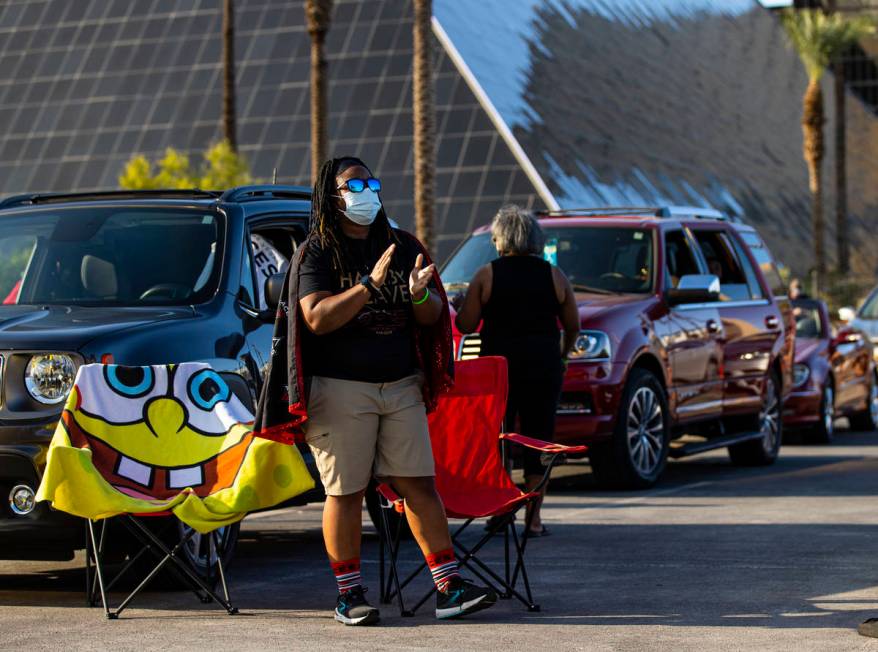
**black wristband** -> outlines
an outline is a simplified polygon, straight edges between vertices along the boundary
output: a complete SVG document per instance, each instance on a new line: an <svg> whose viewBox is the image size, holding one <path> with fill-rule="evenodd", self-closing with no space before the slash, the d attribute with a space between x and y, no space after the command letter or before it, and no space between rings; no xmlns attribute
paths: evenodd
<svg viewBox="0 0 878 652"><path fill-rule="evenodd" d="M377 298L380 297L380 290L376 287L372 283L369 275L365 275L361 277L359 283L368 289L373 298Z"/></svg>

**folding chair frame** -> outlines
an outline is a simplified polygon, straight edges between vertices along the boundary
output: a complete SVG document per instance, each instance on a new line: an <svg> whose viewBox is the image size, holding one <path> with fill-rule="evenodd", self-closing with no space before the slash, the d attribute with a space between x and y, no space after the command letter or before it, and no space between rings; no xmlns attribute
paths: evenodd
<svg viewBox="0 0 878 652"><path fill-rule="evenodd" d="M466 568L501 597L507 599L515 597L531 612L540 612L540 606L534 602L524 560L524 556L535 510L531 509L525 520L524 534L519 538L515 525L515 514L523 507L528 508L536 504L549 480L552 469L562 454L583 452L588 449L584 446L568 447L537 440L510 433L500 435L501 440L508 440L543 451L550 456L543 478L531 492L522 495L522 499L509 511L499 516L493 524L489 520L488 530L478 542L469 549L459 538L475 518L469 518L450 535L461 568ZM397 509L403 502L385 485L379 485L378 489L381 506L381 530L379 540L379 565L380 577L379 598L382 603L389 604L396 596L401 616L412 616L436 591L435 586L416 603L412 609L406 609L401 591L427 567L424 561L403 580L399 580L398 557L401 540L400 533L403 521L398 522L396 531L392 532L386 509ZM504 536L504 577L500 577L475 555L493 538L502 532ZM515 565L510 567L510 540L515 553ZM520 576L524 585L524 595L515 588ZM385 567L385 557L390 561L389 571Z"/></svg>
<svg viewBox="0 0 878 652"><path fill-rule="evenodd" d="M134 514L124 514L118 519L143 546L132 558L127 561L114 577L105 583L105 574L103 554L107 536L107 520L102 520L99 538L95 531L95 521L86 518L86 590L88 606L95 607L100 602L108 619L115 620L131 602L163 568L167 568L177 579L188 586L202 603L206 604L214 601L226 609L229 615L238 614L238 609L231 604L222 561L222 554L218 552L216 568L224 597L220 597L211 587L213 578L209 575L206 582L178 554L195 533L192 529L172 548L168 547L159 536L143 524ZM147 551L158 560L156 565L114 610L110 606L107 597L108 592ZM219 552L220 542L218 533L214 531L210 533L210 540Z"/></svg>

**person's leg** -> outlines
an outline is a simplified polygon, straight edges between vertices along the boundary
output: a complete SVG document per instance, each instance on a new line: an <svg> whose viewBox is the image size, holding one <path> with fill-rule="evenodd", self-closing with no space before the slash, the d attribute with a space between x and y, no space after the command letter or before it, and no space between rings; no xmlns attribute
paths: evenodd
<svg viewBox="0 0 878 652"><path fill-rule="evenodd" d="M324 506L322 522L324 542L329 560L337 581L340 595L361 585L360 560L362 521L362 503L365 490L356 493L340 496L327 495Z"/></svg>
<svg viewBox="0 0 878 652"><path fill-rule="evenodd" d="M555 419L560 393L562 379L560 369L558 376L538 379L528 378L515 378L518 392L529 397L529 401L522 401L519 406L519 417L521 424L521 434L551 442L554 437ZM541 460L541 452L525 448L523 468L526 490L533 491L543 479L546 472ZM532 533L542 533L541 508L546 491L544 485L537 500L526 512L526 518L530 518L530 529Z"/></svg>
<svg viewBox="0 0 878 652"><path fill-rule="evenodd" d="M425 556L452 547L445 511L435 487L434 477L407 477L393 476L390 481L395 490L405 499L406 515L410 528L420 548Z"/></svg>
<svg viewBox="0 0 878 652"><path fill-rule="evenodd" d="M360 555L362 520L362 499L372 474L379 419L373 395L378 391L368 384L314 377L309 400L309 421L306 427L306 439L314 456L321 480L327 495L323 513L323 535L328 557L337 582L339 594L334 618L348 625L371 624L379 620L378 610L370 606L363 596L360 572Z"/></svg>

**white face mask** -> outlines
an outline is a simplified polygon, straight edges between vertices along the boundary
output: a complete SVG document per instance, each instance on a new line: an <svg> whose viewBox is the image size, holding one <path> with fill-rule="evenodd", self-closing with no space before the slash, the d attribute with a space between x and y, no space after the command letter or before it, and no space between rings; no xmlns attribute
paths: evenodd
<svg viewBox="0 0 878 652"><path fill-rule="evenodd" d="M353 193L349 191L342 191L341 195L344 200L346 205L346 209L342 211L347 218L359 225L367 226L373 223L381 206L381 202L378 194L366 187L362 192L357 193Z"/></svg>

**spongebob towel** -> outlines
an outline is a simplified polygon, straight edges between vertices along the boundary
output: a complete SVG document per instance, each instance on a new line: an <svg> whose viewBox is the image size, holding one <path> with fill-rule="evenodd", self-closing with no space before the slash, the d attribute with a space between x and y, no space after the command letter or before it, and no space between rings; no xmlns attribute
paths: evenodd
<svg viewBox="0 0 878 652"><path fill-rule="evenodd" d="M80 367L49 449L47 464L36 500L49 500L54 508L83 518L100 519L124 513L151 513L170 510L181 520L203 534L242 519L247 512L276 505L313 487L313 480L296 448L252 436L253 415L238 400L220 374L200 362L174 365L143 367L91 364Z"/></svg>

